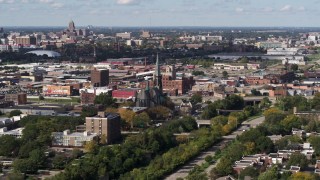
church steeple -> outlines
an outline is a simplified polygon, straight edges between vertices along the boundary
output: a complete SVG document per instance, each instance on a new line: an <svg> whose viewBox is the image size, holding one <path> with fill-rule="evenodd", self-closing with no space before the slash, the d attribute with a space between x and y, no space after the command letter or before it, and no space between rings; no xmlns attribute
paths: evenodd
<svg viewBox="0 0 320 180"><path fill-rule="evenodd" d="M159 61L159 57L157 52L156 66L155 73L155 84L157 88L158 86L158 88L162 93L162 78L160 66Z"/></svg>

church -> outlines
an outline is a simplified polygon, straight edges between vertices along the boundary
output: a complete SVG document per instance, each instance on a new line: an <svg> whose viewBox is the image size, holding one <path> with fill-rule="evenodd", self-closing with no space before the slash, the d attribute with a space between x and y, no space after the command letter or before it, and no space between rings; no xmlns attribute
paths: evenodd
<svg viewBox="0 0 320 180"><path fill-rule="evenodd" d="M137 93L136 104L137 107L154 107L158 105L163 105L165 102L165 95L163 94L162 83L162 77L160 68L159 59L158 55L157 54L156 67L154 76L153 81L154 86L150 88L149 81L147 81L147 85L146 85L145 89L142 89Z"/></svg>

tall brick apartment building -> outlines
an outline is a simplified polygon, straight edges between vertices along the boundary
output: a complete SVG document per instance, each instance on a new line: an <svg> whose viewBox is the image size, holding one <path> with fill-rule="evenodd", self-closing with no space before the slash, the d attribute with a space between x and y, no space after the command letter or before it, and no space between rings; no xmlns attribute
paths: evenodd
<svg viewBox="0 0 320 180"><path fill-rule="evenodd" d="M98 87L107 86L109 83L109 70L107 69L102 70L94 69L92 70L91 71L91 83L94 87Z"/></svg>
<svg viewBox="0 0 320 180"><path fill-rule="evenodd" d="M98 136L105 135L106 137L107 143L109 144L114 142L121 138L121 126L120 115L118 114L113 113L99 112L97 116L91 117L86 117L86 131L100 135Z"/></svg>

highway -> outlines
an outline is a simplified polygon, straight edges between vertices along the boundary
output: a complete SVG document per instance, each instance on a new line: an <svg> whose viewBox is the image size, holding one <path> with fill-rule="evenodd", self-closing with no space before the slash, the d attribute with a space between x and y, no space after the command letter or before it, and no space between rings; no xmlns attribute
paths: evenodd
<svg viewBox="0 0 320 180"><path fill-rule="evenodd" d="M195 158L193 159L170 175L165 178L167 180L175 180L178 178L185 178L188 174L194 167L196 165L200 165L205 162L204 158L208 155L214 156L216 151L219 149L223 149L225 145L226 144L236 138L236 136L241 135L243 132L251 127L255 127L260 124L265 120L264 116L248 121L244 121L240 127L235 131L229 135L228 136L224 136L222 141L214 145L203 152ZM206 170L207 174L211 169L215 167L215 163L214 165L209 166Z"/></svg>

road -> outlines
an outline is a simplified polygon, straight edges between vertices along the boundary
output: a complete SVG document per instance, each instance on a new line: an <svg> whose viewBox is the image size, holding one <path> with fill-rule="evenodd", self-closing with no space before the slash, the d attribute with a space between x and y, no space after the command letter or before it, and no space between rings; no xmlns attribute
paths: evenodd
<svg viewBox="0 0 320 180"><path fill-rule="evenodd" d="M219 149L223 149L226 144L236 138L236 136L241 135L243 132L251 127L255 127L260 124L265 120L265 116L263 116L249 121L244 121L240 127L235 131L231 134L227 136L224 136L222 141L214 145L210 148L203 152L195 158L190 161L172 174L165 178L167 180L175 180L178 178L185 178L188 174L194 167L196 165L200 165L205 162L204 158L208 155L214 156L216 151ZM215 163L206 169L206 172L208 172L213 168L215 167Z"/></svg>

